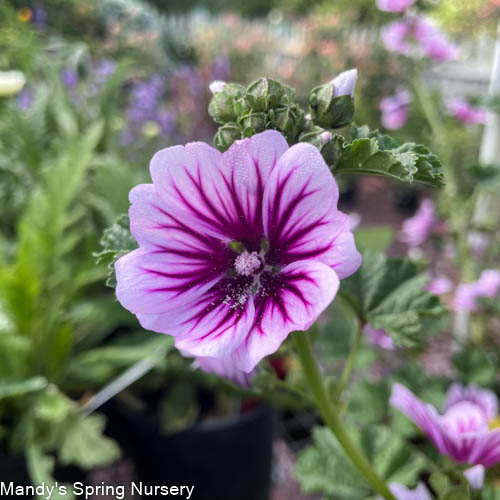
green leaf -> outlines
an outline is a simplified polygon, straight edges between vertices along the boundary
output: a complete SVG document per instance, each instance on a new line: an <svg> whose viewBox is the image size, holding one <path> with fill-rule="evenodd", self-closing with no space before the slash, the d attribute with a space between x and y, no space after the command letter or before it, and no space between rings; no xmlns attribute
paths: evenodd
<svg viewBox="0 0 500 500"><path fill-rule="evenodd" d="M10 380L4 379L0 380L0 399L10 397L17 397L32 393L39 392L47 387L47 380L41 376L37 376L24 380Z"/></svg>
<svg viewBox="0 0 500 500"><path fill-rule="evenodd" d="M40 445L34 442L28 442L26 449L26 459L29 473L32 484L37 485L44 484L50 488L54 487L52 491L51 499L56 500L74 500L71 486L57 483L59 487L55 487L56 483L53 477L54 461L53 457L48 456L43 453ZM46 499L46 495L36 497L40 499Z"/></svg>
<svg viewBox="0 0 500 500"><path fill-rule="evenodd" d="M102 250L95 254L98 263L105 259L108 264L108 268L109 272L106 284L112 288L116 287L116 280L114 268L114 263L122 256L137 248L138 244L132 235L129 228L130 224L128 215L122 213L111 227L107 228L104 232L100 243Z"/></svg>
<svg viewBox="0 0 500 500"><path fill-rule="evenodd" d="M396 344L404 345L409 347L417 345L427 336L443 326L443 319L446 315L446 310L440 303L439 299L424 289L428 279L426 275L420 274L415 263L407 260L397 259L390 259L382 254L373 252L366 252L363 257L363 263L357 273L342 282L341 293L351 303L363 320L375 328L384 330L392 337Z"/></svg>
<svg viewBox="0 0 500 500"><path fill-rule="evenodd" d="M424 146L411 143L406 143L400 146L389 136L382 135L375 131L370 132L366 127L359 128L353 125L350 143L339 138L340 157L334 168L334 173L361 173L388 176L407 183L417 181L439 187L444 185L442 166L438 158Z"/></svg>
<svg viewBox="0 0 500 500"><path fill-rule="evenodd" d="M74 464L85 469L107 465L120 457L120 450L115 442L102 434L105 426L105 418L101 415L95 413L84 418L79 416L74 417L66 430L59 452L59 456L62 464L65 465Z"/></svg>
<svg viewBox="0 0 500 500"><path fill-rule="evenodd" d="M331 431L324 427L313 429L313 445L300 452L298 458L296 469L297 477L303 489L308 493L317 492L325 493L332 500L356 500L369 497L371 489L365 480L353 466ZM387 482L396 482L412 486L416 484L420 473L425 468L425 458L417 452L408 448L407 444L396 435L388 427L371 426L359 431L350 432L354 439L361 447L380 476Z"/></svg>

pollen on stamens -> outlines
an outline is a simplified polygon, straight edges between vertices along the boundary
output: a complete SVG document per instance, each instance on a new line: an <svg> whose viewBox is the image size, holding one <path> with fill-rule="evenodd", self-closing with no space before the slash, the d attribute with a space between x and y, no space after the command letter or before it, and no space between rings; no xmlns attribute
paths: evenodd
<svg viewBox="0 0 500 500"><path fill-rule="evenodd" d="M258 253L254 251L250 253L245 251L236 258L234 263L235 269L240 275L245 276L251 276L255 271L261 267L261 262L259 258Z"/></svg>

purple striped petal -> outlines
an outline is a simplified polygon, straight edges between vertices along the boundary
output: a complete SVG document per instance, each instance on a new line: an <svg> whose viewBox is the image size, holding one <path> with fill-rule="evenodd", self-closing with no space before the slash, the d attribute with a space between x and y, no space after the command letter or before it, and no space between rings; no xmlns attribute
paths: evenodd
<svg viewBox="0 0 500 500"><path fill-rule="evenodd" d="M471 454L469 463L480 464L487 468L500 463L500 429L495 429L482 435L476 449L475 453Z"/></svg>
<svg viewBox="0 0 500 500"><path fill-rule="evenodd" d="M246 372L250 372L262 358L276 351L291 331L299 330L307 330L334 298L338 290L339 280L335 272L327 266L319 262L311 261L299 261L291 264L282 269L280 273L274 275L268 272L261 274L261 287L255 298L255 319L252 327L241 346L235 353L235 360L239 368Z"/></svg>
<svg viewBox="0 0 500 500"><path fill-rule="evenodd" d="M153 185L140 185L133 189L130 194L132 205L130 209L131 232L142 247L119 259L115 265L117 277L117 297L121 304L133 313L156 314L184 307L193 299L210 289L228 270L235 258L235 253L213 237L196 232L177 218L167 213L165 205L157 193Z"/></svg>
<svg viewBox="0 0 500 500"><path fill-rule="evenodd" d="M188 355L195 357L213 357L222 358L228 356L242 343L253 323L255 313L254 300L250 292L251 279L242 277L223 278L206 293L192 301L183 308L162 314L138 314L137 316L142 326L147 329L175 336L175 344L177 348Z"/></svg>
<svg viewBox="0 0 500 500"><path fill-rule="evenodd" d="M393 386L390 400L390 404L398 409L415 423L432 441L438 450L442 453L446 453L447 450L444 442L443 433L439 425L439 416L434 406L424 403L414 394L402 385L396 383Z"/></svg>
<svg viewBox="0 0 500 500"><path fill-rule="evenodd" d="M265 185L270 171L288 146L282 135L275 131L267 131L242 141L236 141L224 155L204 143L192 143L185 146L176 146L162 150L153 157L151 164L151 174L155 185L165 204L167 213L174 213L195 231L211 235L225 241L237 240L243 243L249 251L260 247L260 240L263 235L262 224L262 199Z"/></svg>
<svg viewBox="0 0 500 500"><path fill-rule="evenodd" d="M270 176L264 192L263 213L264 230L269 242L269 251L266 259L269 264L287 265L295 261L311 259L322 262L333 268L341 279L353 273L361 264L361 257L355 247L354 240L349 228L349 217L337 210L338 188L318 149L309 144L299 143L288 150L280 159Z"/></svg>

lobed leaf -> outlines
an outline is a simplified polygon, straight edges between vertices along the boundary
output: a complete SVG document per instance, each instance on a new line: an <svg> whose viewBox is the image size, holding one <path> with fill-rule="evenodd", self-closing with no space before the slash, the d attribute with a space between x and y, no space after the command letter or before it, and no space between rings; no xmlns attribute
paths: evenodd
<svg viewBox="0 0 500 500"><path fill-rule="evenodd" d="M340 158L333 168L334 173L361 173L388 176L407 183L416 181L440 187L444 184L442 165L438 158L424 146L411 143L406 143L400 146L389 136L380 134L376 131L369 131L368 127L357 127L353 124L351 134L351 141L346 141L338 135L337 140L340 151Z"/></svg>

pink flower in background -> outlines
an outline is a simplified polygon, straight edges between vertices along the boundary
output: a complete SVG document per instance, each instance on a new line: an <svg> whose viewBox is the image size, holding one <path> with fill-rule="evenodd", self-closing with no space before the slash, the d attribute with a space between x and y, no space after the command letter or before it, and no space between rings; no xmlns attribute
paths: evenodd
<svg viewBox="0 0 500 500"><path fill-rule="evenodd" d="M488 390L483 390L473 386L464 387L457 384L452 385L448 391L443 408L443 413L439 414L435 407L422 401L406 388L396 383L393 387L390 403L409 418L429 437L440 453L449 456L458 463L467 463L473 465L482 465L487 468L500 462L500 429L494 429L490 430L489 426L497 416L498 410L498 400L495 394Z"/></svg>
<svg viewBox="0 0 500 500"><path fill-rule="evenodd" d="M414 2L414 0L377 0L377 6L380 10L388 12L403 12L407 10Z"/></svg>
<svg viewBox="0 0 500 500"><path fill-rule="evenodd" d="M410 246L415 247L422 245L427 239L431 233L436 222L435 206L432 200L428 199L424 199L421 203L419 208L413 217L409 218L404 221L400 232L399 239Z"/></svg>
<svg viewBox="0 0 500 500"><path fill-rule="evenodd" d="M159 151L151 161L152 184L139 185L130 192L130 211L131 231L140 247L116 261L117 297L121 304L135 314L145 329L175 335L176 348L194 357L231 358L237 369L250 373L263 357L275 352L291 331L308 329L335 296L341 279L356 271L362 261L349 228L349 217L337 210L338 188L318 149L303 142L289 148L283 136L275 131L267 131L248 139L237 141L223 154L202 142L172 147Z"/></svg>
<svg viewBox="0 0 500 500"><path fill-rule="evenodd" d="M475 257L480 258L484 253L488 247L489 242L489 238L484 234L477 232L471 232L468 236L468 241L469 247L471 251Z"/></svg>
<svg viewBox="0 0 500 500"><path fill-rule="evenodd" d="M225 358L202 357L198 357L193 364L193 368L198 368L207 373L212 373L231 380L238 385L244 388L249 388L251 385L251 381L257 370L247 373L237 368L234 361L231 357Z"/></svg>
<svg viewBox="0 0 500 500"><path fill-rule="evenodd" d="M445 34L438 28L422 17L407 17L404 19L398 20L388 24L381 29L381 38L384 45L387 50L407 55L411 52L412 43L420 50L421 54L435 62L445 62L455 59L457 55L457 49L455 45L449 41Z"/></svg>
<svg viewBox="0 0 500 500"><path fill-rule="evenodd" d="M465 100L454 98L446 101L445 104L448 109L455 118L457 120L465 124L485 124L487 115L485 110L477 107L472 106Z"/></svg>
<svg viewBox="0 0 500 500"><path fill-rule="evenodd" d="M409 40L412 30L410 23L406 19L394 21L384 26L381 31L381 39L386 49L393 52L398 52L407 55L410 51L410 45Z"/></svg>
<svg viewBox="0 0 500 500"><path fill-rule="evenodd" d="M404 126L408 119L408 106L411 101L411 96L408 91L403 89L398 91L395 95L383 98L380 103L379 107L382 112L382 116L381 120L384 127L391 130L396 130Z"/></svg>
<svg viewBox="0 0 500 500"><path fill-rule="evenodd" d="M435 295L440 295L448 293L453 289L453 284L451 280L445 276L435 276L431 281L426 288L429 292Z"/></svg>
<svg viewBox="0 0 500 500"><path fill-rule="evenodd" d="M497 296L500 288L500 271L494 270L486 270L482 272L479 280L475 282L465 283L460 284L457 288L453 304L453 308L457 310L476 311L478 306L477 301L479 298L484 297L492 299Z"/></svg>
<svg viewBox="0 0 500 500"><path fill-rule="evenodd" d="M436 26L435 26L423 18L418 18L415 24L414 33L418 44L424 55L435 62L447 62L455 59L457 55L457 49L455 45L449 41L445 34Z"/></svg>
<svg viewBox="0 0 500 500"><path fill-rule="evenodd" d="M429 492L426 487L423 483L419 482L416 488L412 490L401 484L397 483L393 483L389 484L389 488L392 493L396 498L398 500L431 500L432 498Z"/></svg>
<svg viewBox="0 0 500 500"><path fill-rule="evenodd" d="M357 69L352 69L343 72L340 74L330 82L334 87L334 97L338 97L344 95L350 95L352 98L354 95L354 90L358 76Z"/></svg>
<svg viewBox="0 0 500 500"><path fill-rule="evenodd" d="M384 330L380 329L374 329L371 325L367 324L364 328L364 332L369 343L378 347L385 350L393 350L395 349L393 341L391 337Z"/></svg>

